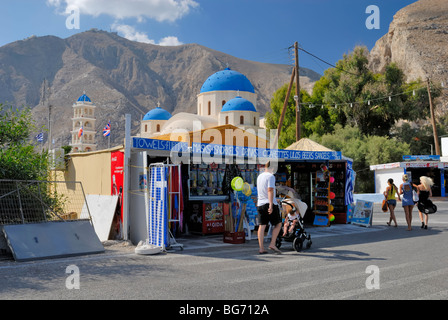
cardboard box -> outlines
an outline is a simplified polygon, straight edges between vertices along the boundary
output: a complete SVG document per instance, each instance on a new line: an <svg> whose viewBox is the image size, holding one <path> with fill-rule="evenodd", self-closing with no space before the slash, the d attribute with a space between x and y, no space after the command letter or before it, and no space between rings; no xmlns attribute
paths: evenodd
<svg viewBox="0 0 448 320"><path fill-rule="evenodd" d="M245 233L244 231L242 232L224 232L223 235L223 242L225 243L240 244L245 243Z"/></svg>

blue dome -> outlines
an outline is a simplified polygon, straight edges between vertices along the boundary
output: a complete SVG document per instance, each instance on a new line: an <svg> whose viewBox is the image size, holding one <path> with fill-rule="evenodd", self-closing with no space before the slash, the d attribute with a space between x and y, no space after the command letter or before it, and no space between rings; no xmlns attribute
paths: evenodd
<svg viewBox="0 0 448 320"><path fill-rule="evenodd" d="M143 120L168 120L171 118L171 114L167 111L159 107L155 107L157 108L151 110L144 116Z"/></svg>
<svg viewBox="0 0 448 320"><path fill-rule="evenodd" d="M221 112L236 111L250 111L257 112L253 104L253 103L248 100L241 97L237 97L233 99L232 99L225 103L223 107L222 108Z"/></svg>
<svg viewBox="0 0 448 320"><path fill-rule="evenodd" d="M79 97L77 101L80 102L92 102L90 98L85 94L83 94L83 95Z"/></svg>
<svg viewBox="0 0 448 320"><path fill-rule="evenodd" d="M231 70L230 68L226 68L226 69L218 72L210 76L204 83L201 89L200 93L208 92L213 91L230 91L228 90L237 91L243 91L247 92L256 93L253 86L246 76L236 71Z"/></svg>

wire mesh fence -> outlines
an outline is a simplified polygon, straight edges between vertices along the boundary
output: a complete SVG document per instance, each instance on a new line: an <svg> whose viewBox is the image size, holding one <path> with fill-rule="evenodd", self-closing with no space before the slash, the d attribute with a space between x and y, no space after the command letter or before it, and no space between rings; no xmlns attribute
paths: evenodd
<svg viewBox="0 0 448 320"><path fill-rule="evenodd" d="M33 223L37 223L51 221L62 221L84 219L91 220L90 213L81 182L48 181L0 180L0 225Z"/></svg>

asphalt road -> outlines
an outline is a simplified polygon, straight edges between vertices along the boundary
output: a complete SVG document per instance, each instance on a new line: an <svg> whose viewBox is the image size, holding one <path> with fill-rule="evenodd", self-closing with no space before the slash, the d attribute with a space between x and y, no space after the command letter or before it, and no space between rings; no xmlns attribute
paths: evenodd
<svg viewBox="0 0 448 320"><path fill-rule="evenodd" d="M311 248L298 253L285 242L282 247L283 255L271 254L259 255L257 240L238 245L223 244L219 237L207 237L177 239L186 246L184 250L148 256L136 255L131 247L117 245L106 248L106 252L102 254L21 263L9 260L0 260L0 300L43 299L56 300L113 299L122 300L135 299L140 300L155 299L191 301L200 300L235 301L301 300L305 299L330 300L356 299L365 300L409 300L413 299L444 300L448 298L448 202L435 202L440 209L430 217L428 230L421 229L417 210L413 213L413 231L407 231L403 209L397 206L398 228L385 226L389 214L383 214L377 205L371 228L349 225L337 225L326 228L307 228L314 240ZM181 312L177 306L173 312Z"/></svg>

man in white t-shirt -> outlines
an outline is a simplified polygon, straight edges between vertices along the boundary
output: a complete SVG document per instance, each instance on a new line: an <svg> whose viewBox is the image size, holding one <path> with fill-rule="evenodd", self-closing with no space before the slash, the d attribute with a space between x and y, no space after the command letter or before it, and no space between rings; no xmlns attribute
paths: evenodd
<svg viewBox="0 0 448 320"><path fill-rule="evenodd" d="M276 192L275 183L275 177L272 173L272 167L269 161L265 164L265 171L258 176L257 181L257 190L258 196L257 205L257 209L259 217L258 237L259 247L259 253L263 254L268 252L264 250L264 234L267 224L270 223L273 227L271 242L269 246L269 249L277 253L281 253L281 251L275 246L277 237L281 227L281 218L279 208L275 196Z"/></svg>

